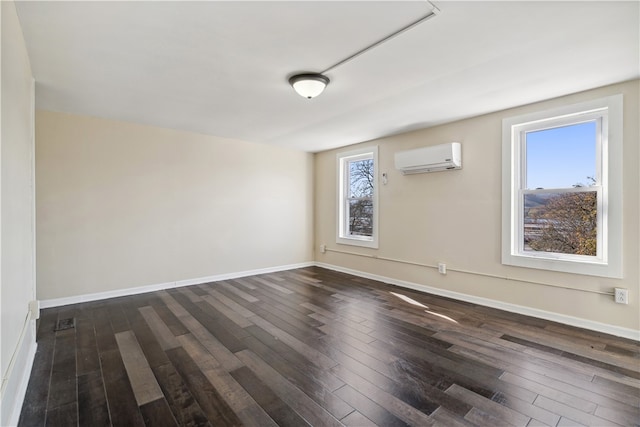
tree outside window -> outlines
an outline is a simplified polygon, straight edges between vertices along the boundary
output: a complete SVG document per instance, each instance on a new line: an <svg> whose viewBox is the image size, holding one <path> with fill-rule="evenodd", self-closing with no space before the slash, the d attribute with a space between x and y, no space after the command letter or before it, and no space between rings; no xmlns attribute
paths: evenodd
<svg viewBox="0 0 640 427"><path fill-rule="evenodd" d="M347 201L349 214L348 217L349 227L349 234L357 236L372 236L373 230L373 206L374 184L374 168L373 159L349 161L349 196Z"/></svg>

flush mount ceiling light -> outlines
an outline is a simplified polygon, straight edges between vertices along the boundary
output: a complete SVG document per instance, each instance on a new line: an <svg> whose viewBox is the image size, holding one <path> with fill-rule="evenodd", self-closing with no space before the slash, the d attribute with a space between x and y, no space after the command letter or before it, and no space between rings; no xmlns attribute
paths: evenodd
<svg viewBox="0 0 640 427"><path fill-rule="evenodd" d="M289 80L289 82L297 93L302 96L309 99L313 98L321 94L330 81L327 77L321 74L316 74L311 73L307 74L300 74L292 76Z"/></svg>
<svg viewBox="0 0 640 427"><path fill-rule="evenodd" d="M289 83L299 95L308 99L314 98L322 93L331 80L323 74L352 60L370 50L386 42L411 29L431 18L435 16L440 11L430 1L426 1L432 8L428 14L379 40L331 66L319 73L308 72L294 75L289 78Z"/></svg>

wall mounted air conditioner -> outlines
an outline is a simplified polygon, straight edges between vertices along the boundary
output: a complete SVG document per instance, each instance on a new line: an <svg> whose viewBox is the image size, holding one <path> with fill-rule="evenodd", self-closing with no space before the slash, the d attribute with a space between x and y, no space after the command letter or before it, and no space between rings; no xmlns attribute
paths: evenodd
<svg viewBox="0 0 640 427"><path fill-rule="evenodd" d="M429 146L395 153L395 168L402 171L403 175L459 169L462 169L461 154L461 144L457 142L452 142L433 146Z"/></svg>

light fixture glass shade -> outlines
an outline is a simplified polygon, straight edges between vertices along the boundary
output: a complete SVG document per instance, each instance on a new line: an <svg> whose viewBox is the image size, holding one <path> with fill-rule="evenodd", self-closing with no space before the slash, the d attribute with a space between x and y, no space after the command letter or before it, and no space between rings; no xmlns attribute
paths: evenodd
<svg viewBox="0 0 640 427"><path fill-rule="evenodd" d="M313 98L321 94L330 81L326 76L319 74L300 74L290 77L289 82L299 95L309 99Z"/></svg>

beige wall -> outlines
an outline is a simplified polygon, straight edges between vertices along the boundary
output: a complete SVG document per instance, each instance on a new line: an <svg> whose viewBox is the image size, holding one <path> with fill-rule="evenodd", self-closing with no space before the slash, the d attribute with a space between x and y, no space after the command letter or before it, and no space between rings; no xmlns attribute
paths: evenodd
<svg viewBox="0 0 640 427"><path fill-rule="evenodd" d="M360 145L379 145L379 173L388 172L388 184L380 186L380 248L375 250L335 244L336 214L336 150L316 154L316 218L315 237L316 247L324 243L330 248L433 265L443 261L451 268L597 291L612 291L613 286L630 289L630 305L615 305L612 297L472 274L451 272L444 277L433 269L329 252L323 254L316 250L316 261L456 292L640 331L639 220L639 147L639 85L636 81L598 89L536 104L369 142ZM623 175L624 225L624 280L618 280L505 266L501 264L501 127L503 118L610 95L624 93L624 154ZM462 144L463 170L404 176L393 167L393 156L396 151L459 140Z"/></svg>
<svg viewBox="0 0 640 427"><path fill-rule="evenodd" d="M35 298L34 261L33 137L32 112L33 108L31 68L14 3L9 1L1 1L1 79L0 164L1 243L0 272L1 330L0 355L2 378L2 405L0 425L7 425L17 399L16 395L24 369L30 369L26 364L24 350L31 345L28 319L28 303Z"/></svg>
<svg viewBox="0 0 640 427"><path fill-rule="evenodd" d="M42 300L82 295L313 261L313 158L311 154L240 141L108 120L43 111L36 112L37 223L37 296Z"/></svg>

